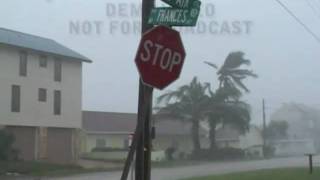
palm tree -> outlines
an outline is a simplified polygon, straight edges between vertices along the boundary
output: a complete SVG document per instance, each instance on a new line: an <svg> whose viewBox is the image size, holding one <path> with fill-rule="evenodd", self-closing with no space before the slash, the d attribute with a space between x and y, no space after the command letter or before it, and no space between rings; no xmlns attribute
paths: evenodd
<svg viewBox="0 0 320 180"><path fill-rule="evenodd" d="M216 128L218 124L233 124L241 130L244 131L248 130L250 121L250 105L244 102L239 100L242 96L242 92L249 92L249 90L242 81L248 77L252 77L256 78L258 76L252 71L240 68L244 65L249 65L251 64L250 60L244 59L244 52L231 52L227 57L224 63L221 67L217 72L219 83L219 87L214 94L210 89L210 100L208 106L207 116L210 127L210 131L209 135L210 139L210 148L212 149L216 148L215 138L215 134ZM218 66L210 62L204 62L215 69L218 69Z"/></svg>
<svg viewBox="0 0 320 180"><path fill-rule="evenodd" d="M207 105L208 97L206 94L207 89L209 88L209 84L203 84L198 81L197 77L194 77L192 81L188 84L180 87L177 90L168 92L157 98L158 104L164 102L165 102L165 106L157 109L159 110L158 114L164 114L172 116L184 121L188 121L192 123L191 133L193 144L193 153L196 154L201 148L200 144L199 135L199 122L203 119L205 107Z"/></svg>

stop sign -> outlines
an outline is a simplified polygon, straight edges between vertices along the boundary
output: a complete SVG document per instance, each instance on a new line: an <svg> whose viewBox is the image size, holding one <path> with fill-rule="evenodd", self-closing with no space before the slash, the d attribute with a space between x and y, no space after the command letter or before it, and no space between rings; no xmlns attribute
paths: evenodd
<svg viewBox="0 0 320 180"><path fill-rule="evenodd" d="M163 89L178 78L180 74L184 62L185 56L185 52L180 36L179 32L168 27L164 26L158 26L153 28L149 31L144 34L140 42L136 56L135 61L136 64L141 77L144 83L151 86L159 89Z"/></svg>

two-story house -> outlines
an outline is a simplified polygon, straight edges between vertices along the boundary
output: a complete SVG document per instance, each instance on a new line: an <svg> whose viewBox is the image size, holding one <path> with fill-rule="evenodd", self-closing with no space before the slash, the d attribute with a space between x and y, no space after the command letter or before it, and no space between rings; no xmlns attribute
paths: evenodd
<svg viewBox="0 0 320 180"><path fill-rule="evenodd" d="M26 160L43 160L51 162L64 163L73 163L77 158L78 141L77 135L78 131L81 127L82 115L82 62L92 62L87 58L72 50L50 39L45 38L1 28L0 29L0 126L15 136L15 141L14 146L19 152L19 158Z"/></svg>

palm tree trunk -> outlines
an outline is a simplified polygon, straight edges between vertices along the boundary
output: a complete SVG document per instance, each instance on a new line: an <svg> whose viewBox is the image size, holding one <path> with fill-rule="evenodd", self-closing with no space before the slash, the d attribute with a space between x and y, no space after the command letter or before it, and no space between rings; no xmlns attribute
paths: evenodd
<svg viewBox="0 0 320 180"><path fill-rule="evenodd" d="M193 154L197 154L199 152L201 145L200 147L199 132L199 122L197 120L193 120L192 123L192 132L193 148Z"/></svg>
<svg viewBox="0 0 320 180"><path fill-rule="evenodd" d="M210 141L210 148L211 150L215 150L217 148L216 141L216 123L211 122L210 125L209 137Z"/></svg>

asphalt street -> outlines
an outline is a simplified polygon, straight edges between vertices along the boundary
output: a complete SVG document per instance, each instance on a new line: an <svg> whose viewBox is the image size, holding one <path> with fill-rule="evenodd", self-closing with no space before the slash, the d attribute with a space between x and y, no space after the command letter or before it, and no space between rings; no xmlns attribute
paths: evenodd
<svg viewBox="0 0 320 180"><path fill-rule="evenodd" d="M154 168L152 171L152 180L178 180L182 178L187 178L192 177L222 174L254 170L265 169L283 168L290 167L308 167L308 161L307 157L291 157L289 158L282 158L263 160L246 161L230 162L218 162L204 163L200 165L185 166L165 168ZM1 177L0 180L119 180L121 175L120 171L116 172L104 172L85 174L71 176L65 177L40 178L22 177L6 177L8 178ZM320 166L320 156L316 156L314 159L314 166ZM130 174L128 180L131 180ZM307 169L305 173L308 173Z"/></svg>
<svg viewBox="0 0 320 180"><path fill-rule="evenodd" d="M202 176L218 174L246 171L264 169L268 169L290 167L308 167L308 161L307 157L292 157L290 158L281 158L264 160L233 162L206 163L201 165L187 166L182 167L166 168L157 168L152 170L152 180L177 180L183 178L193 177L198 176ZM96 173L80 175L73 176L69 177L57 178L48 178L48 180L111 180L119 180L122 172L102 172L100 173ZM314 159L314 166L320 166L320 156L316 156ZM130 175L128 179L130 179Z"/></svg>

